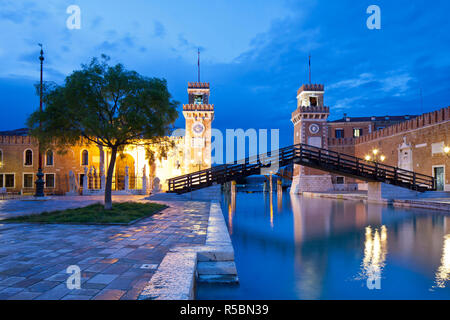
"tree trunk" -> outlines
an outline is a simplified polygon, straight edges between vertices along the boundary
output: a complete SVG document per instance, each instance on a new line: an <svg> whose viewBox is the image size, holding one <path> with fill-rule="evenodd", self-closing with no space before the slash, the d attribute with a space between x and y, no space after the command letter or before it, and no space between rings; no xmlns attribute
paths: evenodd
<svg viewBox="0 0 450 320"><path fill-rule="evenodd" d="M112 151L111 156L110 163L107 172L107 176L105 189L105 193L104 206L105 210L111 210L112 208L112 182L115 164L116 160L117 152L117 147L114 147L110 150Z"/></svg>

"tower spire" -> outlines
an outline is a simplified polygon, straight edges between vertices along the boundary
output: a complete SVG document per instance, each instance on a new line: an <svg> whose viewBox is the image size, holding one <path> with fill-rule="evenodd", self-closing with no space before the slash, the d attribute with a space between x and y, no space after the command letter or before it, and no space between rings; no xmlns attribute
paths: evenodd
<svg viewBox="0 0 450 320"><path fill-rule="evenodd" d="M309 54L309 84L311 84L311 54Z"/></svg>
<svg viewBox="0 0 450 320"><path fill-rule="evenodd" d="M200 82L200 50L198 47L198 82Z"/></svg>

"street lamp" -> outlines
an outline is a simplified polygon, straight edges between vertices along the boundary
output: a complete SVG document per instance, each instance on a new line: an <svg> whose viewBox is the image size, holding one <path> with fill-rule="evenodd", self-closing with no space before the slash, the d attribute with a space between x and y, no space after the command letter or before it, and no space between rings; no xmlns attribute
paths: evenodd
<svg viewBox="0 0 450 320"><path fill-rule="evenodd" d="M39 166L37 175L37 179L35 183L36 187L35 197L39 198L43 198L45 196L44 191L44 184L45 184L43 179L44 175L42 168L42 155L39 141L38 140L38 145L39 153L38 151L39 162ZM41 48L39 60L40 60L40 115L42 115L43 107L43 62L44 60L42 44L38 44ZM41 119L39 123L39 127L41 130L42 126Z"/></svg>
<svg viewBox="0 0 450 320"><path fill-rule="evenodd" d="M372 156L369 154L365 156L365 160L368 161L379 162L383 162L386 160L386 156L380 154L380 151L377 149L373 149L372 152Z"/></svg>

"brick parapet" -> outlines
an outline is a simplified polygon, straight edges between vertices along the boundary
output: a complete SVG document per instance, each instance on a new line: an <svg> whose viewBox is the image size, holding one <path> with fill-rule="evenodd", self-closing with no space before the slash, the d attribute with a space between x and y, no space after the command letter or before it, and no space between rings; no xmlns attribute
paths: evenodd
<svg viewBox="0 0 450 320"><path fill-rule="evenodd" d="M442 109L432 112L421 115L416 118L393 125L380 130L378 130L363 136L355 139L354 143L356 144L365 143L377 139L389 137L396 134L405 133L409 131L423 128L429 126L435 125L449 121L450 121L450 106Z"/></svg>
<svg viewBox="0 0 450 320"><path fill-rule="evenodd" d="M29 136L0 136L0 145L33 145L37 143L37 142L33 137Z"/></svg>

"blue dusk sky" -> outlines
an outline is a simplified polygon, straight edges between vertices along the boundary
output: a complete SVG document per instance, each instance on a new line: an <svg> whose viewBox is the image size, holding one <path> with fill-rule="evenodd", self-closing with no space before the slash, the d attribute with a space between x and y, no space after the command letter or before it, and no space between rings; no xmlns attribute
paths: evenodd
<svg viewBox="0 0 450 320"><path fill-rule="evenodd" d="M252 128L280 129L280 142L283 147L293 142L293 129L289 118L296 107L296 93L301 84L308 82L308 53L312 54L312 82L325 84L325 104L331 107L330 120L341 118L344 113L354 116L417 114L436 110L450 105L450 22L448 16L450 1L393 0L295 0L190 0L168 1L120 0L53 0L39 1L1 0L0 5L0 131L23 127L27 116L39 106L33 86L39 78L38 43L43 43L45 51L45 79L62 83L65 77L95 56L106 54L115 62L121 62L127 67L147 76L164 77L175 100L187 103L187 82L197 80L197 47L202 51L201 80L211 82L211 101L216 107L216 116L213 126L219 129ZM81 30L69 30L66 26L67 15L66 10L69 5L78 5L81 9ZM369 30L366 25L368 5L377 4L381 9L381 30ZM184 126L184 120L181 114L176 126ZM423 108L420 96L421 88L423 93Z"/></svg>

